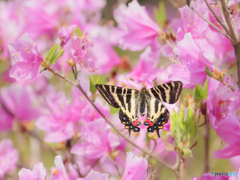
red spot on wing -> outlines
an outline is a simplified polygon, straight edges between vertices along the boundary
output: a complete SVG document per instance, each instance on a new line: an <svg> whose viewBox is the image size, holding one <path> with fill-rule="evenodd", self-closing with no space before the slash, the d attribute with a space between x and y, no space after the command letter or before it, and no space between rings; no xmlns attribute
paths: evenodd
<svg viewBox="0 0 240 180"><path fill-rule="evenodd" d="M135 126L137 126L137 123L141 121L137 119L133 122L134 127Z"/></svg>
<svg viewBox="0 0 240 180"><path fill-rule="evenodd" d="M149 123L149 127L153 126L153 122L148 119L147 119L144 121Z"/></svg>

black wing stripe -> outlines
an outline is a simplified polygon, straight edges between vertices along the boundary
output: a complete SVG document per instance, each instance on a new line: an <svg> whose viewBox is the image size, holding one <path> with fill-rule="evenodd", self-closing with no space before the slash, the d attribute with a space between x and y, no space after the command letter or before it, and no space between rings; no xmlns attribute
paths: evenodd
<svg viewBox="0 0 240 180"><path fill-rule="evenodd" d="M126 105L128 109L129 112L131 112L131 103L127 103Z"/></svg>
<svg viewBox="0 0 240 180"><path fill-rule="evenodd" d="M162 86L158 86L155 88L158 88L160 90L162 98L163 101L166 102L166 94L165 90ZM159 98L159 100L160 100L160 99Z"/></svg>
<svg viewBox="0 0 240 180"><path fill-rule="evenodd" d="M182 82L178 81L173 81L175 82L172 82L164 84L158 86L148 90L150 96L158 100L163 101L167 103L171 104L175 103L178 99L181 93L182 89Z"/></svg>
<svg viewBox="0 0 240 180"><path fill-rule="evenodd" d="M158 111L158 103L159 102L155 101L155 113L159 112Z"/></svg>
<svg viewBox="0 0 240 180"><path fill-rule="evenodd" d="M102 96L108 103L109 104L112 106L114 106L115 105L115 101L111 94L107 92L107 91L104 86L100 85L99 85L97 89L98 89Z"/></svg>
<svg viewBox="0 0 240 180"><path fill-rule="evenodd" d="M156 99L160 99L162 101L161 93L159 89L156 87L157 88L152 88L155 90L156 94L155 95Z"/></svg>
<svg viewBox="0 0 240 180"><path fill-rule="evenodd" d="M106 101L107 102L112 106L116 108L119 108L125 104L128 104L126 103L130 102L132 95L132 91L134 94L138 94L138 90L128 89L121 87L106 85L99 84L95 86L99 91L102 96Z"/></svg>

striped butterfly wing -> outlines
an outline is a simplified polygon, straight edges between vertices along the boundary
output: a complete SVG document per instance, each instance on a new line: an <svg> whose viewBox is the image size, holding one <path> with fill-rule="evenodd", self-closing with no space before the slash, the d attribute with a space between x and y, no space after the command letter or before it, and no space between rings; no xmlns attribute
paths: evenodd
<svg viewBox="0 0 240 180"><path fill-rule="evenodd" d="M158 100L165 102L169 104L171 104L175 103L178 99L181 93L182 89L182 82L178 81L174 81L172 82L171 82L157 86L153 88L147 90L151 97L152 97Z"/></svg>
<svg viewBox="0 0 240 180"><path fill-rule="evenodd" d="M94 86L98 89L98 90L102 96L105 100L109 104L114 107L117 108L119 108L125 105L133 99L134 99L138 92L137 90L129 89L121 87L113 86L109 85L105 85L99 84Z"/></svg>
<svg viewBox="0 0 240 180"><path fill-rule="evenodd" d="M167 123L169 118L169 112L165 106L158 100L155 99L155 98L151 98L147 100L147 118L144 123L144 125L148 126L147 130L149 131L147 132L152 132L157 131L158 136L160 137L159 133L159 129L163 129L163 125Z"/></svg>
<svg viewBox="0 0 240 180"><path fill-rule="evenodd" d="M108 85L103 85L97 84L96 87L104 99L112 106L116 108L120 108L119 115L119 117L121 121L121 123L125 125L125 128L129 130L129 136L131 131L138 132L140 131L140 128L136 127L140 125L138 120L137 119L137 107L138 91L136 90L120 87Z"/></svg>
<svg viewBox="0 0 240 180"><path fill-rule="evenodd" d="M137 101L138 97L134 98L132 98L128 103L121 107L119 113L119 117L121 121L121 123L125 125L125 128L129 130L129 137L131 132L131 131L138 132L140 131L140 128L138 126L142 123L136 118L138 118L137 113L138 115L138 110Z"/></svg>

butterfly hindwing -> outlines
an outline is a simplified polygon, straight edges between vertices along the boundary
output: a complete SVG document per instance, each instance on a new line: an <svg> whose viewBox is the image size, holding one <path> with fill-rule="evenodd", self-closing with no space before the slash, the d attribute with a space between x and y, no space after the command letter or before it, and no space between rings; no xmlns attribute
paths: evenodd
<svg viewBox="0 0 240 180"><path fill-rule="evenodd" d="M154 87L155 88L148 89L148 94L149 92L150 96L158 100L165 102L169 104L171 104L175 103L178 99L181 93L182 89L182 82L178 81L175 81L171 82Z"/></svg>
<svg viewBox="0 0 240 180"><path fill-rule="evenodd" d="M107 102L112 106L116 108L119 108L123 106L129 102L133 98L136 96L137 96L138 92L137 90L129 89L121 87L113 86L109 85L105 85L99 84L95 86L98 90L102 96L106 101Z"/></svg>
<svg viewBox="0 0 240 180"><path fill-rule="evenodd" d="M96 85L96 87L99 91L103 98L112 106L116 108L120 108L119 115L119 117L121 121L125 126L125 128L129 130L129 135L131 131L138 132L140 131L140 128L138 128L140 121L137 120L137 106L138 92L137 90L129 89L115 86L105 85L101 85L100 84Z"/></svg>
<svg viewBox="0 0 240 180"><path fill-rule="evenodd" d="M159 101L154 98L150 98L147 102L147 110L148 108L147 114L147 118L143 124L148 126L147 130L149 131L147 132L152 132L157 131L158 136L160 137L159 133L159 129L162 129L164 124L165 124L168 122L169 116L169 112L165 106Z"/></svg>
<svg viewBox="0 0 240 180"><path fill-rule="evenodd" d="M138 127L141 123L140 122L137 118L138 118L137 115L138 110L137 103L136 104L137 99L135 98L132 99L132 100L120 108L119 115L120 121L121 119L121 123L125 125L125 128L129 130L129 136L131 131L138 132L140 131L140 128Z"/></svg>

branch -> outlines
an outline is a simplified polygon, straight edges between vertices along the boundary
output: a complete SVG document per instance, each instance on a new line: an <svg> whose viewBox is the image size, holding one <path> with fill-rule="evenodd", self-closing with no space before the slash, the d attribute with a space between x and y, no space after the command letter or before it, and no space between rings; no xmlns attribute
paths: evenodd
<svg viewBox="0 0 240 180"><path fill-rule="evenodd" d="M205 145L205 151L204 166L204 173L210 172L209 171L209 141L210 131L209 124L206 124L205 129L204 141ZM205 119L205 121L208 121L207 118L208 115L204 115Z"/></svg>
<svg viewBox="0 0 240 180"><path fill-rule="evenodd" d="M51 153L54 157L58 155L54 150L43 141L42 140L39 136L32 131L28 131L26 128L27 135L28 134L33 137L37 139L40 143L43 148ZM24 126L23 128L25 128Z"/></svg>
<svg viewBox="0 0 240 180"><path fill-rule="evenodd" d="M230 31L229 35L231 36L231 41L233 45L239 44L238 43L238 42L233 29L230 19L231 19L228 12L227 13L226 6L227 6L224 1L225 0L221 0L223 10L227 23L228 27Z"/></svg>
<svg viewBox="0 0 240 180"><path fill-rule="evenodd" d="M212 23L204 17L191 6L188 6L196 13L204 20L209 24L223 35L229 39L231 39L229 36L229 35L222 31Z"/></svg>
<svg viewBox="0 0 240 180"><path fill-rule="evenodd" d="M183 158L181 158L181 162L182 172L182 180L185 180L186 178L186 168L185 159Z"/></svg>
<svg viewBox="0 0 240 180"><path fill-rule="evenodd" d="M210 10L213 14L216 19L224 29L227 33L228 34L229 34L229 30L228 29L225 25L224 23L223 25L223 23L220 19L212 8L210 4L209 4L207 0L204 0L206 4Z"/></svg>
<svg viewBox="0 0 240 180"><path fill-rule="evenodd" d="M177 180L181 180L179 173L180 165L180 157L178 153L176 152L177 153L176 160L176 164L174 165L175 173L175 174L177 178ZM176 150L175 149L175 151L176 151Z"/></svg>
<svg viewBox="0 0 240 180"><path fill-rule="evenodd" d="M75 83L65 77L61 75L55 70L54 70L49 67L47 68L45 68L57 76L71 84L75 86L77 86Z"/></svg>
<svg viewBox="0 0 240 180"><path fill-rule="evenodd" d="M82 88L80 84L79 83L76 87L80 90L85 97L95 109L102 117L103 118L107 121L114 130L122 137L132 145L151 157L155 159L159 162L166 166L167 167L172 170L174 170L170 165L166 164L161 160L156 157L149 152L145 150L126 137L111 123L112 122L108 120L105 116L92 101L88 96L84 90Z"/></svg>
<svg viewBox="0 0 240 180"><path fill-rule="evenodd" d="M128 142L132 145L151 157L158 161L158 162L162 164L173 171L176 171L176 169L167 164L153 155L149 152L145 150L126 137L112 124L98 108L92 101L88 96L85 91L84 91L79 83L75 83L59 74L58 72L51 69L52 68L46 68L50 71L57 76L71 84L77 87L82 93L85 97L95 109L102 117L102 118L106 120L115 131ZM77 77L75 74L74 77ZM73 72L77 73L76 71Z"/></svg>

